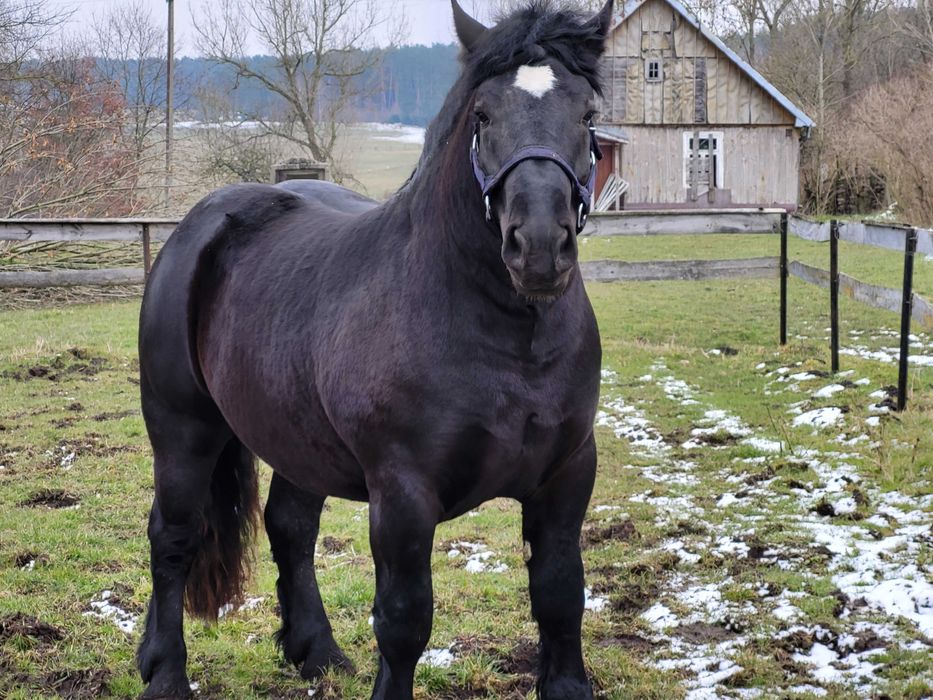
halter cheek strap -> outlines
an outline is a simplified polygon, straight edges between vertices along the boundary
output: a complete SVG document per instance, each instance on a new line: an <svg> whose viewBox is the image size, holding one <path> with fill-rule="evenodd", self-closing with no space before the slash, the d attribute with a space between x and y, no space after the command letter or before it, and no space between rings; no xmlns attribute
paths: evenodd
<svg viewBox="0 0 933 700"><path fill-rule="evenodd" d="M492 220L491 195L493 191L515 167L523 161L533 159L548 160L558 165L570 179L578 205L577 234L582 231L586 223L596 183L597 169L596 163L603 157L595 134L595 126L590 122L590 172L585 183L578 178L574 169L562 156L550 148L534 145L522 147L511 155L493 176L488 176L479 164L479 123L474 132L470 156L474 175L482 190L486 211L486 220Z"/></svg>

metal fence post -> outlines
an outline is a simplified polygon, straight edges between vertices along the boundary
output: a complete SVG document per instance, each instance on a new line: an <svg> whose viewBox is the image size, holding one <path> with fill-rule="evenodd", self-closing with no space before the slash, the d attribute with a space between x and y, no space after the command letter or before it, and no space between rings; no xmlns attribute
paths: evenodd
<svg viewBox="0 0 933 700"><path fill-rule="evenodd" d="M149 223L142 223L143 262L144 264L144 279L148 280L148 277L151 270L151 245L150 228Z"/></svg>
<svg viewBox="0 0 933 700"><path fill-rule="evenodd" d="M780 345L787 345L787 291L788 269L788 215L786 211L781 214L780 221L780 280Z"/></svg>
<svg viewBox="0 0 933 700"><path fill-rule="evenodd" d="M917 230L912 228L906 232L903 286L902 299L901 326L897 410L902 411L906 408L907 396L909 342L912 308L912 300L913 266L918 237Z"/></svg>
<svg viewBox="0 0 933 700"><path fill-rule="evenodd" d="M839 281L838 258L839 223L835 218L830 223L830 306L831 328L831 369L834 374L839 371L839 325L838 302Z"/></svg>

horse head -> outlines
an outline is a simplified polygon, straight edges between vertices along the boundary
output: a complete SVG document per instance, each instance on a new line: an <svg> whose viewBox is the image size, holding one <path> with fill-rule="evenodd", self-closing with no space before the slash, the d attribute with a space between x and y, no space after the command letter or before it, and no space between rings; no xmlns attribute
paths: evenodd
<svg viewBox="0 0 933 700"><path fill-rule="evenodd" d="M464 51L462 59L476 82L469 106L473 128L470 156L487 218L501 233L501 256L517 293L532 299L556 299L568 288L577 264L577 235L586 223L595 187L596 161L601 157L595 135L596 96L599 90L598 64L611 23L613 0L609 0L598 14L588 19L565 12L543 14L534 5L487 29L452 0L456 30Z"/></svg>

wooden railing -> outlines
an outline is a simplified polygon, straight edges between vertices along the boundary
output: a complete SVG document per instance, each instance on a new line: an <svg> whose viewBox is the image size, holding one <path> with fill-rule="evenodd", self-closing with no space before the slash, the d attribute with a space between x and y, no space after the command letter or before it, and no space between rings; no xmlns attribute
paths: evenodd
<svg viewBox="0 0 933 700"><path fill-rule="evenodd" d="M35 271L0 271L0 288L37 288L83 286L112 286L144 283L152 262L151 248L152 242L166 240L178 224L178 220L164 219L35 219L0 220L0 240L17 243L54 242L70 243L91 241L98 242L137 242L142 244L142 260L139 268L125 268Z"/></svg>

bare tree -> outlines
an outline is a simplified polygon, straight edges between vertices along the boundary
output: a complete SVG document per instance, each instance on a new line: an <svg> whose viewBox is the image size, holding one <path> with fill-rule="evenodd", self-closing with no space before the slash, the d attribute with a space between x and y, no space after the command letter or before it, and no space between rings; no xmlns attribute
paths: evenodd
<svg viewBox="0 0 933 700"><path fill-rule="evenodd" d="M218 186L235 182L268 182L275 163L287 157L282 139L266 132L258 122L243 122L238 116L228 96L202 88L198 95L198 104L205 121L197 131L201 153L197 159L201 175L210 182Z"/></svg>
<svg viewBox="0 0 933 700"><path fill-rule="evenodd" d="M0 179L0 215L8 217L46 215L122 215L134 211L138 171L135 158L122 145L125 109L122 95L109 83L100 81L94 73L94 62L81 47L63 40L51 46L48 38L59 31L66 15L51 13L43 0L0 0Z"/></svg>
<svg viewBox="0 0 933 700"><path fill-rule="evenodd" d="M27 60L35 54L41 44L55 32L70 15L70 13L53 11L49 6L47 0L0 0L0 79L9 80L18 76Z"/></svg>
<svg viewBox="0 0 933 700"><path fill-rule="evenodd" d="M139 0L133 0L117 6L104 16L95 18L93 49L99 58L98 69L105 78L117 86L125 97L130 115L130 137L137 156L141 158L151 145L153 135L164 123L164 108L166 66L164 58L164 31L156 25L149 9Z"/></svg>
<svg viewBox="0 0 933 700"><path fill-rule="evenodd" d="M924 65L911 75L873 86L863 94L853 109L853 120L855 128L851 129L852 138L847 145L852 159L866 164L885 181L891 199L897 202L899 215L905 220L917 225L933 226L933 183L929 180L933 169L933 143L929 138L933 124L933 65Z"/></svg>
<svg viewBox="0 0 933 700"><path fill-rule="evenodd" d="M404 18L397 2L381 0L222 0L203 10L195 22L199 47L204 54L218 63L232 67L239 78L258 82L280 99L281 111L275 115L259 111L241 115L245 119L258 122L264 132L289 141L316 160L332 163L337 181L344 177L337 155L337 141L341 123L349 120L351 104L364 88L360 77L381 60L381 52L376 49L377 33L393 44L403 36ZM248 48L253 39L273 58L269 65L250 59Z"/></svg>

